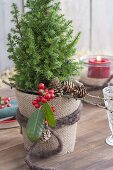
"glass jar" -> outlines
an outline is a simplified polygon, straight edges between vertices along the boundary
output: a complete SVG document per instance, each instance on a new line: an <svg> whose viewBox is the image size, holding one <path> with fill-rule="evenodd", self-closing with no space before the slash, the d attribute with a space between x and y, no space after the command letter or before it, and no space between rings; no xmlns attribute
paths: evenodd
<svg viewBox="0 0 113 170"><path fill-rule="evenodd" d="M106 83L110 83L111 80L113 76L113 56L101 55L90 55L88 56L84 56L80 58L80 60L83 64L83 67L81 71L80 77L80 81L84 83L85 85L92 86L101 86Z"/></svg>
<svg viewBox="0 0 113 170"><path fill-rule="evenodd" d="M106 138L106 143L109 145L113 146L113 86L107 86L109 87L105 87L103 90L104 100L105 98L104 102L107 109L107 113L109 125L111 131L111 135L110 136Z"/></svg>

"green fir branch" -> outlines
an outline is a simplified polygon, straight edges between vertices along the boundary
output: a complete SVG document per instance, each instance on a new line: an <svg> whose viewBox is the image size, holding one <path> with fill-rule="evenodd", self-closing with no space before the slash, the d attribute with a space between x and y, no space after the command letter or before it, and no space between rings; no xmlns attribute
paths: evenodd
<svg viewBox="0 0 113 170"><path fill-rule="evenodd" d="M79 32L75 38L73 38L73 32L72 21L66 20L64 15L60 12L60 2L56 3L51 0L27 0L26 6L29 11L24 14L20 15L17 6L13 4L12 12L13 18L12 22L14 23L14 28L11 29L11 33L8 36L8 50L9 58L13 61L15 65L16 73L14 77L16 86L22 89L36 90L38 83L42 82L48 85L52 78L57 77L61 80L65 80L69 78L72 74L78 74L79 68L79 63L72 63L71 57L76 54L76 46L80 36Z"/></svg>

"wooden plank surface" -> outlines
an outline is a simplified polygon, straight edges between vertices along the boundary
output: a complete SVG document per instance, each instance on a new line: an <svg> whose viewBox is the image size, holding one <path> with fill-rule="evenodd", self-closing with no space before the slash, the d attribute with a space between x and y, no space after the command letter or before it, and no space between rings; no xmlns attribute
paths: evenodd
<svg viewBox="0 0 113 170"><path fill-rule="evenodd" d="M113 147L107 145L105 142L106 137L111 134L110 133L107 117L106 111L100 108L86 104L85 103L81 114L81 118L79 122L78 123L77 136L77 140L74 152L63 156L55 156L51 158L42 160L39 162L45 167L54 167L58 170L113 170ZM22 137L19 132L19 128L12 128L14 129L0 130L0 170L28 170L28 168L25 163L24 160L26 153L24 149L24 147ZM7 95L9 92L11 95L11 91L8 89ZM33 160L36 161L36 158Z"/></svg>

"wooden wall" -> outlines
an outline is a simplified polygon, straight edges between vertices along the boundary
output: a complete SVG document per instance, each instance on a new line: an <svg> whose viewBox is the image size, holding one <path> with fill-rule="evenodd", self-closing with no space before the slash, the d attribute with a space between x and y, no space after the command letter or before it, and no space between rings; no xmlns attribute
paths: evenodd
<svg viewBox="0 0 113 170"><path fill-rule="evenodd" d="M95 51L100 51L100 50L105 52L106 53L112 53L113 55L113 0L92 0L92 50Z"/></svg>
<svg viewBox="0 0 113 170"><path fill-rule="evenodd" d="M98 53L113 54L113 0L62 0L62 7L66 17L73 20L75 32L77 32L79 29L82 33L81 38L79 44L79 50L91 51L93 53Z"/></svg>
<svg viewBox="0 0 113 170"><path fill-rule="evenodd" d="M67 19L72 19L75 32L75 35L78 31L82 31L80 42L79 40L78 47L78 51L91 51L92 53L96 53L113 54L113 43L112 45L113 39L113 9L113 0L61 0L62 8L62 10L65 15ZM12 2L16 2L21 10L22 10L22 1L24 0L0 0L0 70L2 70L6 69L11 66L11 62L8 60L7 55L7 46L6 48L7 40L7 33L8 33L11 26L10 18L11 18L10 14L11 6Z"/></svg>
<svg viewBox="0 0 113 170"><path fill-rule="evenodd" d="M10 61L9 60L7 56L7 45L6 47L7 41L7 34L8 34L10 29L12 26L11 21L10 23L11 17L11 13L10 15L11 7L11 6L13 2L17 3L18 6L21 11L22 11L22 1L20 0L0 0L0 71L6 70L7 69L11 67L12 66L12 62Z"/></svg>
<svg viewBox="0 0 113 170"><path fill-rule="evenodd" d="M75 34L79 31L81 31L82 32L78 47L79 47L79 50L89 50L89 44L90 36L89 38L90 34L90 5L89 0L62 0L62 9L67 19L71 19L73 21L74 31L75 29Z"/></svg>

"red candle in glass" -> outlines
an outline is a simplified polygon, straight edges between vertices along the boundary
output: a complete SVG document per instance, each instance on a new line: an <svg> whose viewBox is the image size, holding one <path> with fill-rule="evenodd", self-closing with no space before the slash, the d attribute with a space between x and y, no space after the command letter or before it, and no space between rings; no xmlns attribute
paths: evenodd
<svg viewBox="0 0 113 170"><path fill-rule="evenodd" d="M101 58L101 56L97 56L97 58L93 58L89 59L88 75L88 77L92 78L96 78L100 79L105 78L109 78L110 74L110 60L107 58Z"/></svg>

